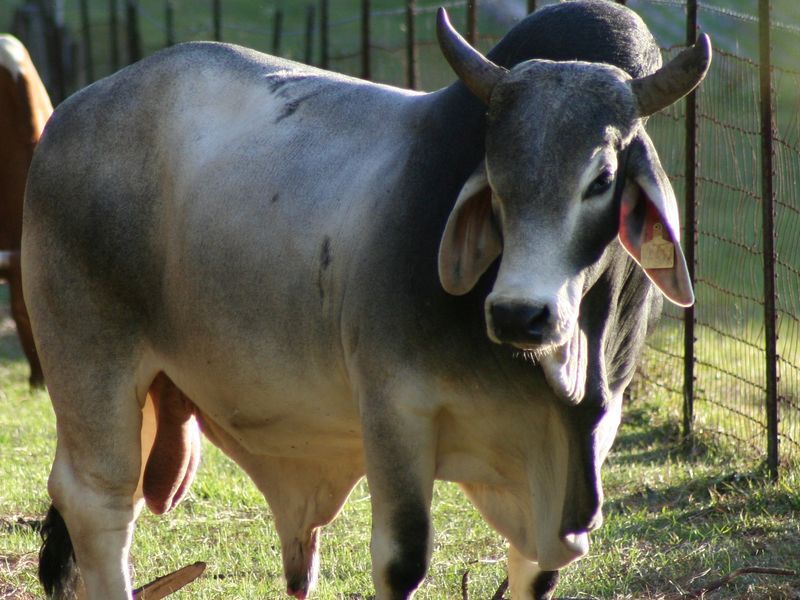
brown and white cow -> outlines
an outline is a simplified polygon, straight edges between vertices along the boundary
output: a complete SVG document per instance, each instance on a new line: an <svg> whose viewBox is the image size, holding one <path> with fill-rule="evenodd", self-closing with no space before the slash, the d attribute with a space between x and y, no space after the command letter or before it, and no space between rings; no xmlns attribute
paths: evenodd
<svg viewBox="0 0 800 600"><path fill-rule="evenodd" d="M33 151L53 110L48 94L23 44L12 35L2 34L0 38L0 277L7 279L10 289L12 315L15 321L23 350L31 366L30 384L37 385L43 384L43 375L34 343L29 319L22 291L20 267L20 251L23 203L25 184Z"/></svg>

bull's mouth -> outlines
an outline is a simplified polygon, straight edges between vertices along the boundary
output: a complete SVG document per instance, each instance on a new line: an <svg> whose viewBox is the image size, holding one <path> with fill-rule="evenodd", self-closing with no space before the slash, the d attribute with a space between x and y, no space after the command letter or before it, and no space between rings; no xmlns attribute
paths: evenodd
<svg viewBox="0 0 800 600"><path fill-rule="evenodd" d="M587 555L589 548L589 534L585 531L575 533L571 533L563 536L562 541L568 550L575 553L578 558Z"/></svg>
<svg viewBox="0 0 800 600"><path fill-rule="evenodd" d="M560 570L587 555L590 547L589 537L589 533L585 531L571 533L561 537L551 545L540 546L537 553L536 560L541 570L554 571Z"/></svg>
<svg viewBox="0 0 800 600"><path fill-rule="evenodd" d="M567 343L571 336L555 328L545 335L532 336L524 334L517 334L498 328L489 320L487 324L487 335L494 342L501 345L507 346L519 351L526 358L537 362L555 353Z"/></svg>
<svg viewBox="0 0 800 600"><path fill-rule="evenodd" d="M534 345L528 343L502 342L501 343L517 351L520 356L533 363L538 364L547 357L552 355L558 350L559 346L553 343Z"/></svg>

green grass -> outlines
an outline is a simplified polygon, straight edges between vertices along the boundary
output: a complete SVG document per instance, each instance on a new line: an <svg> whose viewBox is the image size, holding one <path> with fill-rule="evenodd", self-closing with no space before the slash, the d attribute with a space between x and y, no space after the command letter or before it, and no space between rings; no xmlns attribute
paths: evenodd
<svg viewBox="0 0 800 600"><path fill-rule="evenodd" d="M701 431L691 453L680 451L678 401L658 387L639 380L627 402L622 428L604 471L606 523L593 535L590 556L563 571L558 597L612 599L676 599L686 590L699 588L737 568L755 566L800 570L800 471L786 468L779 484L768 483L751 457ZM206 573L174 598L281 598L284 590L278 541L264 500L242 471L207 443L201 468L190 494L179 507L161 518L146 513L140 518L132 551L133 580L139 585L198 559L209 563ZM27 369L7 319L0 328L0 508L0 599L42 597L35 577L39 522L47 507L46 479L55 442L53 416L46 393L27 390ZM462 574L469 570L469 597L474 600L490 599L505 576L505 546L502 539L487 527L454 484L436 485L434 504L435 550L429 574L416 597L427 600L460 598ZM341 516L323 532L320 582L315 597L320 599L365 600L372 595L369 552L370 506L367 484L363 481L353 492ZM800 576L746 575L706 597L710 599L796 599L800 593ZM659 363L658 357L651 354L647 364ZM5 309L5 297L0 293L0 309Z"/></svg>

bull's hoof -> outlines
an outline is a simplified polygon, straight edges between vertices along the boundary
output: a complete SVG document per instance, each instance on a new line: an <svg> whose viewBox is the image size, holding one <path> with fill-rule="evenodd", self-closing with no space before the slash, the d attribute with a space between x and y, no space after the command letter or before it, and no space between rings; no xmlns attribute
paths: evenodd
<svg viewBox="0 0 800 600"><path fill-rule="evenodd" d="M309 585L307 578L303 577L287 582L287 594L291 597L301 600L305 600L308 594Z"/></svg>
<svg viewBox="0 0 800 600"><path fill-rule="evenodd" d="M31 389L42 389L45 385L44 378L43 374L41 370L32 370L28 381Z"/></svg>

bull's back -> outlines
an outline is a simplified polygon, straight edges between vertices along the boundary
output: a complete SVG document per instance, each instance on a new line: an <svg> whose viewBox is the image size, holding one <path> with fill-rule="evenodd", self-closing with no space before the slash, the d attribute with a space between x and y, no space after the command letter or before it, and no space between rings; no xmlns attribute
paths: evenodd
<svg viewBox="0 0 800 600"><path fill-rule="evenodd" d="M296 390L295 381L309 381L308 373L341 373L339 314L345 285L361 242L380 215L379 207L366 205L389 195L396 172L404 166L402 135L408 125L402 110L413 99L410 94L361 83L224 45L190 44L160 53L78 93L58 108L34 157L25 210L24 258L35 321L53 324L57 320L45 298L70 298L60 306L62 323L75 323L90 307L99 328L113 321L123 335L142 338L171 368L177 383L183 371L207 390L219 373L251 382L252 390L264 385L278 395ZM290 379L276 382L270 369L289 374ZM390 106L394 115L390 126L384 121Z"/></svg>

